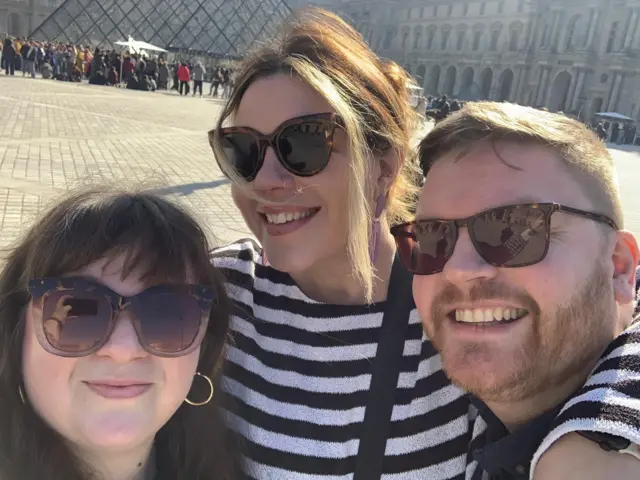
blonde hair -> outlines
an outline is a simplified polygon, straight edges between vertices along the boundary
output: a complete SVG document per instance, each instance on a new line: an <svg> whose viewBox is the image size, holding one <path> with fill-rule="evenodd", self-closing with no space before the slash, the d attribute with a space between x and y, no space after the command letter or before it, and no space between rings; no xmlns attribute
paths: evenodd
<svg viewBox="0 0 640 480"><path fill-rule="evenodd" d="M452 152L459 152L462 156L481 141L514 141L539 145L550 148L556 153L576 179L599 213L606 215L615 221L619 228L623 229L623 216L613 161L604 143L591 131L581 123L562 114L557 114L509 103L475 102L468 103L460 110L435 127L422 141L419 147L419 156L425 177L432 165L444 156Z"/></svg>
<svg viewBox="0 0 640 480"><path fill-rule="evenodd" d="M371 301L375 273L370 259L369 242L373 218L371 204L373 157L381 157L390 152L395 154L400 165L398 174L391 184L384 216L389 223L408 221L412 215L412 208L417 198L417 169L415 158L411 153L410 143L418 125L416 113L409 104L408 89L412 79L395 63L381 60L373 53L358 33L338 16L322 9L308 7L297 12L284 25L276 38L256 51L245 60L238 73L232 94L219 119L216 131L236 112L244 94L250 85L258 79L282 73L292 73L322 95L341 117L349 139L350 153L350 165L348 183L348 204L349 218L347 248L354 275L364 287L366 300ZM236 185L247 185L227 162L218 137L214 135L212 144L224 172Z"/></svg>

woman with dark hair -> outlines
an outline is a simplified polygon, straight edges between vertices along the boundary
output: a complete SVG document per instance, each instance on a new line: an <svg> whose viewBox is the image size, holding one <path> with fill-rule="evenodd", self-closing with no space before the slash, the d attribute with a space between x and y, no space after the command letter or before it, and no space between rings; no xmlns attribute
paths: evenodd
<svg viewBox="0 0 640 480"><path fill-rule="evenodd" d="M229 305L219 272L209 263L209 246L204 232L187 212L154 194L93 189L72 194L41 217L8 257L0 278L0 406L0 479L5 480L45 479L49 480L132 479L237 480L239 471L234 442L221 419L219 407L224 393L218 384L229 324Z"/></svg>

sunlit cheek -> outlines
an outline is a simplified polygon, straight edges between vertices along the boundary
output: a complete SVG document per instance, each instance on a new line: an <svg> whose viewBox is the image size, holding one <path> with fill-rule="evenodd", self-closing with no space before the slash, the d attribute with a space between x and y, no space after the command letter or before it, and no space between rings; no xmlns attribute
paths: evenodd
<svg viewBox="0 0 640 480"><path fill-rule="evenodd" d="M202 396L204 391L208 390L206 383L202 378L196 377L197 367L199 356L199 349L184 357L180 357L173 359L162 359L166 380L164 386L163 396L167 403L174 405L176 408L188 397L199 395ZM190 396L191 385L193 385L193 391ZM196 401L202 400L194 398Z"/></svg>

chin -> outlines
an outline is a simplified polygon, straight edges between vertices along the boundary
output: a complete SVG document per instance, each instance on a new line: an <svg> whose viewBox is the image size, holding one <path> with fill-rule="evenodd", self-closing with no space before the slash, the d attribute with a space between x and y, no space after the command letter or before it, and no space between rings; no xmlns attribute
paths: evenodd
<svg viewBox="0 0 640 480"><path fill-rule="evenodd" d="M112 450L122 450L136 447L154 437L158 430L159 430L149 416L140 414L138 415L118 415L111 414L95 417L84 422L82 426L83 436L86 442L97 448Z"/></svg>
<svg viewBox="0 0 640 480"><path fill-rule="evenodd" d="M501 355L484 351L461 351L455 352L446 352L442 355L444 370L453 383L484 401L491 400L510 400L521 396L519 392L527 388L527 384L531 381L530 370L518 359L508 355Z"/></svg>
<svg viewBox="0 0 640 480"><path fill-rule="evenodd" d="M305 249L299 249L295 247L291 247L281 248L264 246L268 264L279 271L294 275L305 272L311 269L315 262L309 255L305 253Z"/></svg>

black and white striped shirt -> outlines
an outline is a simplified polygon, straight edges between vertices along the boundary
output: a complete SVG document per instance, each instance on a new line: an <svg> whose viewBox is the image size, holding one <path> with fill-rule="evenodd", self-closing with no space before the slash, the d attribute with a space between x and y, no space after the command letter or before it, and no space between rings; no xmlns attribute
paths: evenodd
<svg viewBox="0 0 640 480"><path fill-rule="evenodd" d="M252 478L263 480L346 480L352 478L371 375L385 302L366 306L328 305L309 299L295 284L289 275L262 264L260 248L251 240L243 240L215 250L213 260L227 278L229 294L236 305L232 325L234 340L228 352L225 386L233 399L228 410L231 426L246 439L247 469ZM466 393L451 383L443 372L440 357L424 333L416 309L411 312L383 467L383 480L418 479L422 480L471 479L477 465L468 452L477 445L486 424L475 412ZM624 436L640 444L640 400L618 390L618 367L614 361L602 375L604 386L574 400L573 411L578 415L569 415L566 422L554 427L554 435L567 429L603 429L597 407L622 405L636 412L636 417L622 417L619 429L610 421L602 431ZM635 386L634 395L638 398L640 339L635 333L622 347L609 352L613 356L628 356L635 361L634 368L623 377Z"/></svg>

